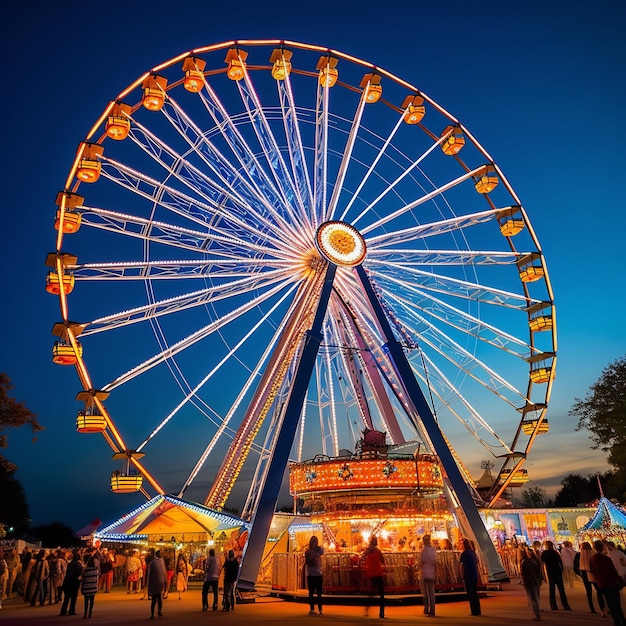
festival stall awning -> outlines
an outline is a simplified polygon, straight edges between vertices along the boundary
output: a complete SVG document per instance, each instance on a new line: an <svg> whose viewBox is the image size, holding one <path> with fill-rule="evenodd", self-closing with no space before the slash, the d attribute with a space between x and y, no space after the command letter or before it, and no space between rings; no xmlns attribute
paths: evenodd
<svg viewBox="0 0 626 626"><path fill-rule="evenodd" d="M620 506L613 503L605 497L601 497L599 501L597 509L591 520L580 529L579 534L579 540L609 539L622 544L626 542L626 511Z"/></svg>
<svg viewBox="0 0 626 626"><path fill-rule="evenodd" d="M102 521L97 517L88 524L75 532L75 536L81 538L90 536L95 531L102 525Z"/></svg>
<svg viewBox="0 0 626 626"><path fill-rule="evenodd" d="M152 499L95 533L95 538L101 541L121 541L147 539L151 536L174 537L204 533L211 537L217 532L247 529L249 525L241 519L226 513L210 509L202 505L184 500L168 495L158 495Z"/></svg>

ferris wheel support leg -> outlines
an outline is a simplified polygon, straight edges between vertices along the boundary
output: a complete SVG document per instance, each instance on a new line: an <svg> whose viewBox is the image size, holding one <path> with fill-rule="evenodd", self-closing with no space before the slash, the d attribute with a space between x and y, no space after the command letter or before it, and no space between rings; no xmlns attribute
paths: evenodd
<svg viewBox="0 0 626 626"><path fill-rule="evenodd" d="M396 340L386 316L367 275L362 266L358 266L356 270L387 343L384 347L390 357L403 384L407 395L426 430L436 453L441 461L455 496L464 516L485 559L487 565L489 580L495 582L509 580L500 558L480 516L471 493L437 423L412 369L400 342ZM417 416L409 416L412 420Z"/></svg>
<svg viewBox="0 0 626 626"><path fill-rule="evenodd" d="M254 513L248 538L242 556L237 588L243 591L251 591L255 589L258 574L266 545L270 527L280 492L282 482L310 381L322 338L322 326L331 293L336 269L336 265L330 264L327 270L314 319L311 328L305 335L304 345L291 387L282 423L274 445L265 478L259 494L257 507Z"/></svg>

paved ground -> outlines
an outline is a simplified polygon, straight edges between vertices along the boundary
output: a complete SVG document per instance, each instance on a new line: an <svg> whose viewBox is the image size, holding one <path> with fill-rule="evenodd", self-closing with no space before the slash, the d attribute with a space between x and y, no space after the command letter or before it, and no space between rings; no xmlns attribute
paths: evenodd
<svg viewBox="0 0 626 626"><path fill-rule="evenodd" d="M149 619L150 607L148 600L140 600L139 595L128 595L120 588L114 588L113 592L106 594L99 592L96 597L93 617L87 623L94 626L114 626L140 624L183 626L209 624L213 626L275 625L279 621L281 626L302 626L323 622L339 626L369 623L380 623L377 610L372 607L367 618L364 606L329 603L324 608L324 615L307 616L309 604L270 596L259 597L254 603L239 604L234 612L201 612L200 588L189 589L179 601L175 592L164 602L163 618ZM481 599L482 617L470 617L467 601L458 597L437 603L437 616L433 618L424 616L422 607L415 604L391 604L386 608L386 621L399 626L420 623L435 623L441 626L463 626L467 624L484 624L490 626L512 626L533 624L522 586L515 581L502 585L502 591L490 591ZM0 626L24 626L53 624L57 626L71 622L85 623L82 616L82 597L78 597L77 616L59 616L59 605L31 606L18 598L5 601L0 612ZM589 613L582 585L577 582L574 590L567 590L573 612L551 611L548 607L546 587L542 587L542 623L557 626L611 626L613 620Z"/></svg>

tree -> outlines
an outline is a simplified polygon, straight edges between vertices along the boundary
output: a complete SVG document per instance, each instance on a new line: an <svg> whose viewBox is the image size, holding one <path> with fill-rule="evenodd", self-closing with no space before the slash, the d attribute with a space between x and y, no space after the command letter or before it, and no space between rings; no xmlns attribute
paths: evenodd
<svg viewBox="0 0 626 626"><path fill-rule="evenodd" d="M626 471L626 355L606 367L597 381L591 387L584 399L576 398L569 414L579 418L577 430L586 429L590 431L594 444L593 449L599 448L609 453L607 459L610 464L622 471Z"/></svg>
<svg viewBox="0 0 626 626"><path fill-rule="evenodd" d="M584 477L578 474L570 474L561 480L562 489L555 495L555 505L558 506L572 507L582 503L587 503L592 502L600 497L600 493L598 483L598 475L591 475Z"/></svg>
<svg viewBox="0 0 626 626"><path fill-rule="evenodd" d="M36 414L32 413L23 403L17 401L9 396L9 392L13 387L7 374L0 371L0 448L7 448L8 444L7 435L3 432L8 428L18 428L26 425L30 426L33 435L44 428L36 420ZM3 470L10 475L14 473L17 468L17 466L9 461L4 455L0 454L0 470Z"/></svg>
<svg viewBox="0 0 626 626"><path fill-rule="evenodd" d="M526 508L539 508L551 506L552 502L547 498L547 494L545 489L537 485L535 486L531 486L527 489L521 490L522 506Z"/></svg>
<svg viewBox="0 0 626 626"><path fill-rule="evenodd" d="M14 536L19 537L28 531L30 520L29 509L22 484L17 479L4 469L0 467L0 495L2 493L0 509L0 522L6 526L14 528Z"/></svg>
<svg viewBox="0 0 626 626"><path fill-rule="evenodd" d="M66 547L78 546L81 542L79 538L75 537L71 527L59 521L55 521L50 523L36 526L31 529L30 533L40 540L43 546L51 548L59 546Z"/></svg>

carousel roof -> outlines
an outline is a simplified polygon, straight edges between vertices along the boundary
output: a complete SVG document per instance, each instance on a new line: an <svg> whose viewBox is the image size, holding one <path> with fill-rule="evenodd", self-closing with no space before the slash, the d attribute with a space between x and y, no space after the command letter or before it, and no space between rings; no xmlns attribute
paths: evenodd
<svg viewBox="0 0 626 626"><path fill-rule="evenodd" d="M601 497L599 501L597 509L591 520L580 529L579 534L594 535L601 536L618 533L626 533L626 511L620 506L614 504L605 497Z"/></svg>
<svg viewBox="0 0 626 626"><path fill-rule="evenodd" d="M158 495L142 505L95 533L96 538L104 541L108 540L141 539L146 538L150 535L171 536L204 532L208 534L237 529L247 529L249 524L238 518L226 513L210 509L200 504L191 502L169 495Z"/></svg>

